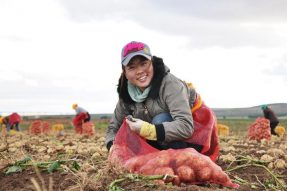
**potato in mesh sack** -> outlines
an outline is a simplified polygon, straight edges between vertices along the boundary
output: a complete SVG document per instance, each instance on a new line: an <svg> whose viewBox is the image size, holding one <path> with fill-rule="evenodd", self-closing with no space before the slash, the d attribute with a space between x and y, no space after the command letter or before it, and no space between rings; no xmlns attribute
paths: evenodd
<svg viewBox="0 0 287 191"><path fill-rule="evenodd" d="M34 121L33 121L29 127L29 132L34 135L38 135L42 133L42 126L41 128L42 122L40 120L36 120Z"/></svg>
<svg viewBox="0 0 287 191"><path fill-rule="evenodd" d="M36 121L33 121L29 127L29 132L34 135L38 135L43 133L44 134L50 134L52 130L50 124L48 122L39 120L34 120Z"/></svg>
<svg viewBox="0 0 287 191"><path fill-rule="evenodd" d="M248 131L248 138L251 140L255 140L259 141L263 139L270 140L271 138L271 131L270 124L269 120L262 117L258 117L254 123L249 126Z"/></svg>
<svg viewBox="0 0 287 191"><path fill-rule="evenodd" d="M85 122L82 126L82 134L88 136L93 136L95 133L95 127L93 123L91 122Z"/></svg>
<svg viewBox="0 0 287 191"><path fill-rule="evenodd" d="M49 123L45 121L43 121L42 124L42 133L46 134L50 134L52 130L52 129Z"/></svg>
<svg viewBox="0 0 287 191"><path fill-rule="evenodd" d="M217 127L219 136L229 136L229 127L226 125L221 124L217 124Z"/></svg>
<svg viewBox="0 0 287 191"><path fill-rule="evenodd" d="M57 133L64 130L64 124L58 123L59 124L54 124L52 127L52 131L56 133Z"/></svg>
<svg viewBox="0 0 287 191"><path fill-rule="evenodd" d="M109 161L119 166L123 166L128 170L133 173L148 175L171 175L175 178L170 178L164 181L167 182L171 182L176 185L180 185L181 183L190 184L213 183L233 188L238 188L239 184L232 183L228 176L221 168L221 167L214 163L209 157L199 153L194 148L178 149L158 150L152 147L143 139L135 133L129 130L124 122L116 136L114 143L109 154Z"/></svg>
<svg viewBox="0 0 287 191"><path fill-rule="evenodd" d="M121 166L122 165L128 160L135 155L128 147L124 146L117 145L113 145L111 149L109 154L108 159L110 162ZM136 157L135 160L137 160Z"/></svg>
<svg viewBox="0 0 287 191"><path fill-rule="evenodd" d="M214 183L233 188L237 188L239 185L232 183L227 174L217 165L208 157L198 153L195 149L191 148L181 149L176 150L172 149L160 151L141 156L133 157L128 160L124 163L124 167L128 168L132 173L136 173L148 175L174 175L177 177L172 180L167 180L172 182L175 184L180 185L180 183L192 184L209 183Z"/></svg>
<svg viewBox="0 0 287 191"><path fill-rule="evenodd" d="M64 124L58 123L56 125L55 123L52 127L52 131L54 135L60 136L64 134Z"/></svg>
<svg viewBox="0 0 287 191"><path fill-rule="evenodd" d="M276 126L275 130L274 130L276 134L280 137L283 137L285 133L285 128L283 126L279 125L277 126Z"/></svg>

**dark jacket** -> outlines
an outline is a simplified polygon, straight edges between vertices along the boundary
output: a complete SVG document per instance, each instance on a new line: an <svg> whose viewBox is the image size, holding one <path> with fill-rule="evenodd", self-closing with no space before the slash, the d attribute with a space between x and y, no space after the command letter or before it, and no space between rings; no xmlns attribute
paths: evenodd
<svg viewBox="0 0 287 191"><path fill-rule="evenodd" d="M263 110L264 116L264 117L270 121L270 123L279 122L279 121L274 112L273 113L273 109L272 111L268 106L267 108Z"/></svg>

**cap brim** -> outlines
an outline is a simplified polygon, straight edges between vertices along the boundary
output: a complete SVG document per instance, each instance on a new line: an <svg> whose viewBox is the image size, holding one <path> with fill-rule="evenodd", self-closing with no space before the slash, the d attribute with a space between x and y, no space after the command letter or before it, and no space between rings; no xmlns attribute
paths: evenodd
<svg viewBox="0 0 287 191"><path fill-rule="evenodd" d="M134 52L136 53L132 53L128 55L122 63L122 65L126 66L129 62L134 56L139 56L137 55L143 56L150 60L151 60L152 57L149 55L147 55L143 53Z"/></svg>

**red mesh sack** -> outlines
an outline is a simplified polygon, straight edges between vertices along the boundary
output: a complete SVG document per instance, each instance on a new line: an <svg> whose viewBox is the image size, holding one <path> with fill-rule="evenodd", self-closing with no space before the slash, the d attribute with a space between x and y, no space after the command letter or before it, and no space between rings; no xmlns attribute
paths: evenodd
<svg viewBox="0 0 287 191"><path fill-rule="evenodd" d="M270 121L267 119L260 117L258 118L257 118L255 122L248 127L248 138L251 140L255 140L259 141L263 139L270 140L271 138L271 134Z"/></svg>
<svg viewBox="0 0 287 191"><path fill-rule="evenodd" d="M73 122L72 120L76 133L81 134L82 134L82 127L83 121L89 116L85 113L84 112L80 113L73 118Z"/></svg>
<svg viewBox="0 0 287 191"><path fill-rule="evenodd" d="M93 136L95 133L95 127L93 123L91 122L87 122L83 124L82 127L82 134L88 136Z"/></svg>
<svg viewBox="0 0 287 191"><path fill-rule="evenodd" d="M212 110L203 103L199 95L200 94L197 94L197 98L195 102L194 107L198 107L192 112L194 127L194 131L190 139L186 140L186 142L204 146L201 152L201 153L211 158L211 160L216 161L218 157L219 153L219 142L217 126L216 127L217 122L216 117Z"/></svg>
<svg viewBox="0 0 287 191"><path fill-rule="evenodd" d="M148 175L173 175L174 178L166 180L166 182L173 182L173 184L179 185L183 182L188 184L209 183L214 183L233 188L238 188L239 185L232 183L227 174L207 156L200 154L194 148L179 149L175 150L171 149L160 151L151 146L142 138L128 128L125 121L124 121L116 136L113 146L108 158L111 162L124 167L133 173L136 173Z"/></svg>
<svg viewBox="0 0 287 191"><path fill-rule="evenodd" d="M82 125L79 125L75 126L74 124L75 132L78 134L82 134Z"/></svg>
<svg viewBox="0 0 287 191"><path fill-rule="evenodd" d="M29 128L29 132L34 135L37 135L42 133L42 126L41 128L42 122L39 120L35 120L37 121L33 121L30 126Z"/></svg>
<svg viewBox="0 0 287 191"><path fill-rule="evenodd" d="M52 130L50 124L48 122L44 121L44 123L43 121L41 127L42 125L42 133L46 134L50 134Z"/></svg>
<svg viewBox="0 0 287 191"><path fill-rule="evenodd" d="M14 123L19 123L21 120L21 116L17 113L12 113L9 117L9 123L12 125L16 124Z"/></svg>

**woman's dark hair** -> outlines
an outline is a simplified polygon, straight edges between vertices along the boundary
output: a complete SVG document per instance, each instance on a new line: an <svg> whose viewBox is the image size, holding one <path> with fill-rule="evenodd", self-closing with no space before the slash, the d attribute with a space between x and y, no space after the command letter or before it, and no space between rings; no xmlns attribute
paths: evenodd
<svg viewBox="0 0 287 191"><path fill-rule="evenodd" d="M149 97L153 99L159 98L158 97L161 84L163 78L166 74L165 67L163 61L163 59L155 56L152 57L152 62L154 70L154 74L153 78L151 82L151 89L148 96ZM124 71L124 67L123 65L123 70L121 75L119 79L117 90L120 99L122 99L125 103L129 104L134 103L129 94L127 88L127 79L125 76Z"/></svg>

